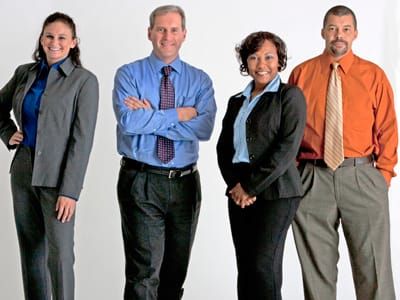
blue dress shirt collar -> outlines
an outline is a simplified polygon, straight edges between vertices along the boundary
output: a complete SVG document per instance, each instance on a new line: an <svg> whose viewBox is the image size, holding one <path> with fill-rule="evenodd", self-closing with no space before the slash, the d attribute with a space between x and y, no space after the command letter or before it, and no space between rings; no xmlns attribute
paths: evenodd
<svg viewBox="0 0 400 300"><path fill-rule="evenodd" d="M153 51L149 57L149 61L151 66L154 71L155 72L159 72L161 75L161 70L164 66L169 65L173 68L173 70L179 74L181 73L182 69L182 61L181 61L179 56L171 63L170 64L166 64L155 55Z"/></svg>
<svg viewBox="0 0 400 300"><path fill-rule="evenodd" d="M278 74L267 84L262 93L258 94L260 95L264 94L266 92L277 92L279 88L280 82L280 75ZM253 90L254 82L254 80L252 80L246 87L243 91L242 94L244 96L248 99L250 98L252 90Z"/></svg>

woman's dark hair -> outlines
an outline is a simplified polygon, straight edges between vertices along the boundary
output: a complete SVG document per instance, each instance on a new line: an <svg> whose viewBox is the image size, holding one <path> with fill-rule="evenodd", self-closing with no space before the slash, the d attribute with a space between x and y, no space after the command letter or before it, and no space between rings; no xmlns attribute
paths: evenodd
<svg viewBox="0 0 400 300"><path fill-rule="evenodd" d="M37 46L32 56L35 61L39 61L42 59L46 59L46 56L40 41L42 36L44 32L45 27L52 23L57 22L61 22L68 26L71 30L73 39L77 39L76 30L76 26L72 18L65 14L59 12L55 12L47 17L44 22L42 28L41 33L38 40ZM76 66L82 66L80 59L80 50L77 42L75 47L70 50L68 55Z"/></svg>
<svg viewBox="0 0 400 300"><path fill-rule="evenodd" d="M272 33L264 31L260 31L252 33L245 38L239 46L238 44L235 48L240 65L240 72L244 75L248 75L248 68L247 59L250 55L255 53L262 47L263 43L267 40L271 41L275 46L277 50L279 67L278 66L278 71L282 71L286 68L287 58L287 50L286 45L282 39L278 36Z"/></svg>

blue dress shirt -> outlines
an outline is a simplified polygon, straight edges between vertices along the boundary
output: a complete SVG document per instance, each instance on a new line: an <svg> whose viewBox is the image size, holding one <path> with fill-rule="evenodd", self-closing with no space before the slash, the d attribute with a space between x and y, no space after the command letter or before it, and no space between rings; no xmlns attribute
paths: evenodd
<svg viewBox="0 0 400 300"><path fill-rule="evenodd" d="M155 166L173 168L180 168L194 163L198 160L199 141L209 140L213 129L216 111L216 106L212 81L206 73L184 62L178 57L170 65L173 69L170 77L175 89L175 107L195 107L198 113L197 117L185 122L179 122L176 108L163 110L159 110L160 96L160 84L162 76L161 68L166 64L160 60L152 53L149 57L124 65L118 69L114 79L113 100L113 106L117 121L117 148L120 155ZM175 156L170 162L163 164L156 155L156 144L157 136L164 136L174 141ZM152 109L131 110L124 103L124 99L132 95L142 100L146 99L151 103Z"/></svg>
<svg viewBox="0 0 400 300"><path fill-rule="evenodd" d="M278 73L273 80L268 84L267 84L262 93L259 94L250 101L251 93L253 89L254 81L251 81L246 87L242 93L246 98L235 120L234 125L234 145L235 153L232 160L233 163L238 163L243 162L248 163L250 162L249 157L246 139L246 123L247 119L254 108L259 101L261 96L267 92L274 92L278 91L280 83L280 77Z"/></svg>
<svg viewBox="0 0 400 300"><path fill-rule="evenodd" d="M35 148L36 144L37 124L38 124L39 110L42 96L45 89L50 69L54 68L58 69L61 64L66 60L64 59L52 65L50 68L45 60L40 61L38 70L36 78L26 95L23 102L22 111L23 136L24 136L22 143L24 145L31 148Z"/></svg>

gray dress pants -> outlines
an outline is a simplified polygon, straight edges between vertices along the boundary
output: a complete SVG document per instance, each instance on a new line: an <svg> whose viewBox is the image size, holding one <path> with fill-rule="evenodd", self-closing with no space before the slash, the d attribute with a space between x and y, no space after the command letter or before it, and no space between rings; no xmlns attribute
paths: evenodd
<svg viewBox="0 0 400 300"><path fill-rule="evenodd" d="M56 219L55 207L58 196L57 188L35 187L31 185L32 176L33 156L32 150L20 145L11 167L11 184L13 199L15 220L19 243L23 280L25 299L30 300L74 300L74 274L73 270L74 258L73 248L74 226L74 217L68 223L62 223Z"/></svg>
<svg viewBox="0 0 400 300"><path fill-rule="evenodd" d="M353 166L340 167L335 171L308 163L300 164L301 176L305 192L296 215L293 225L293 232L302 268L305 299L310 300L336 300L337 266L339 256L338 247L339 239L338 228L341 223L348 247L357 299L362 300L395 300L394 287L391 267L389 214L388 205L388 192L386 183L380 172L370 163Z"/></svg>

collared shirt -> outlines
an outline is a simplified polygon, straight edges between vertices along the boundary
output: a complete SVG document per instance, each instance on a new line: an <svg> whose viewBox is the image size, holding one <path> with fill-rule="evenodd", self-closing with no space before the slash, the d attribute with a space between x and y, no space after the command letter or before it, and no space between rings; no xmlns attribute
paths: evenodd
<svg viewBox="0 0 400 300"><path fill-rule="evenodd" d="M210 138L214 124L216 109L212 81L206 73L182 61L179 57L170 64L173 68L170 78L175 88L175 107L192 107L196 108L198 115L189 121L179 122L176 108L163 110L159 109L160 97L160 83L163 75L161 69L166 65L153 54L148 57L120 67L115 76L113 94L113 106L117 121L117 148L120 155L155 166L163 167L178 168L195 163L198 158L199 142ZM170 162L163 164L158 158L156 152L156 144L157 136L164 136L174 141L175 156ZM151 109L130 110L124 103L124 99L132 95L142 100L147 99L151 104Z"/></svg>
<svg viewBox="0 0 400 300"><path fill-rule="evenodd" d="M269 83L266 86L262 92L252 99L251 98L251 94L254 85L254 81L251 81L246 87L242 93L242 95L246 97L234 123L234 145L235 153L232 160L233 163L238 163L243 162L250 163L246 139L246 122L248 117L256 105L259 101L262 95L267 92L277 92L279 88L280 82L280 77L278 73L273 80Z"/></svg>
<svg viewBox="0 0 400 300"><path fill-rule="evenodd" d="M39 64L36 78L26 95L23 102L22 110L23 134L24 138L22 144L31 148L35 148L36 144L36 137L38 124L39 110L42 96L45 89L50 69L54 68L58 70L60 65L66 60L64 59L52 65L50 68L45 60L41 60Z"/></svg>
<svg viewBox="0 0 400 300"><path fill-rule="evenodd" d="M361 157L373 154L376 159L376 166L381 172L389 185L391 178L395 176L394 167L397 162L397 148L398 140L397 125L394 104L394 95L390 84L383 70L373 63L363 59L350 52L339 61L340 66L338 68L342 83L343 111L343 140L345 157ZM328 82L331 70L330 65L332 61L328 53L324 53L299 65L292 72L288 82L297 85L303 90L307 103L307 122L304 135L299 154L299 159L323 159L325 110Z"/></svg>

